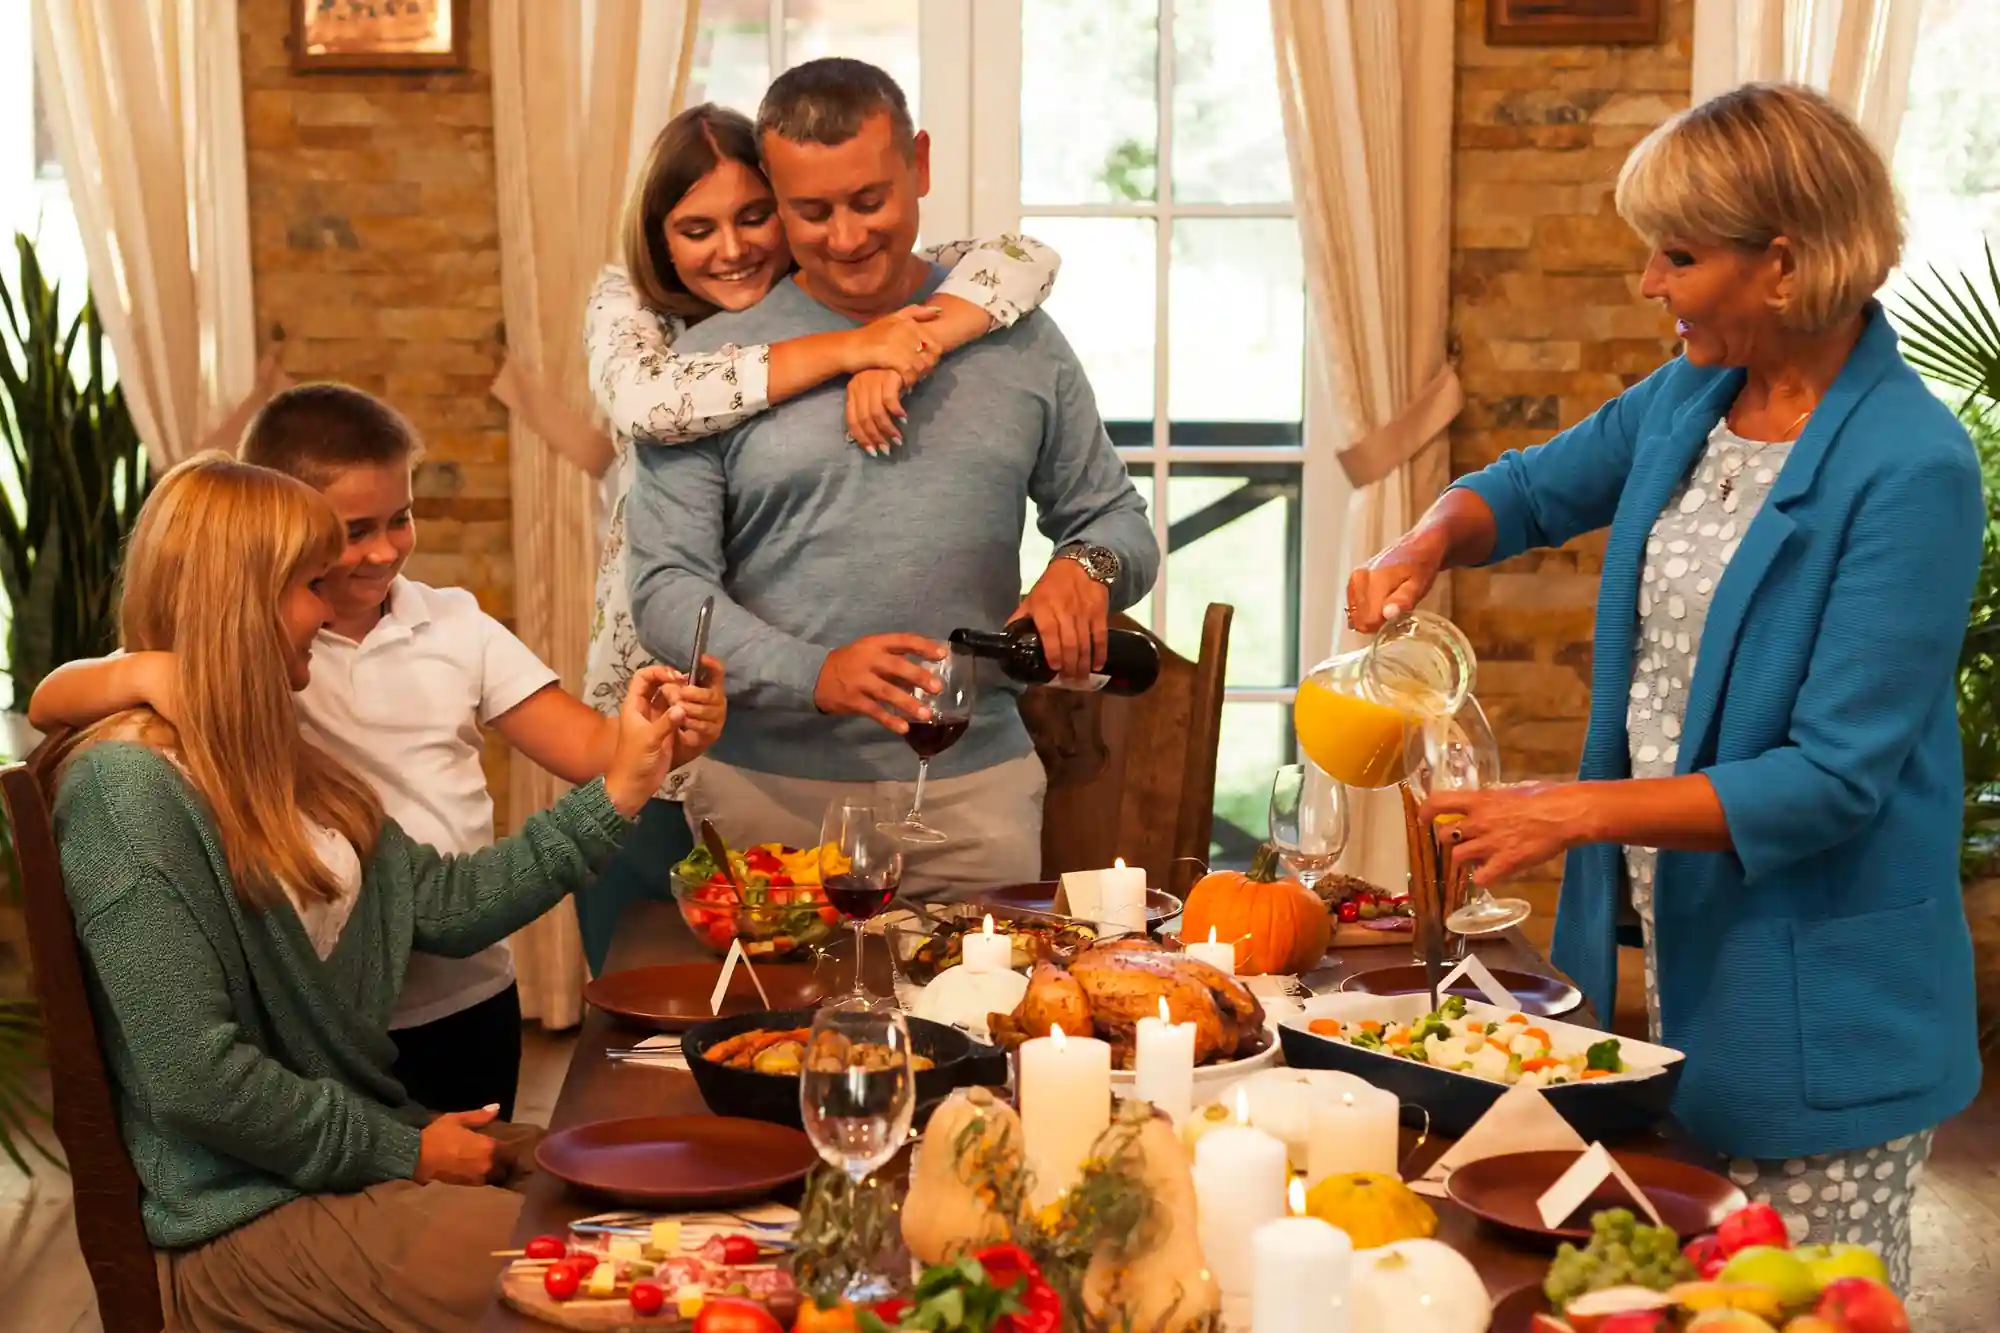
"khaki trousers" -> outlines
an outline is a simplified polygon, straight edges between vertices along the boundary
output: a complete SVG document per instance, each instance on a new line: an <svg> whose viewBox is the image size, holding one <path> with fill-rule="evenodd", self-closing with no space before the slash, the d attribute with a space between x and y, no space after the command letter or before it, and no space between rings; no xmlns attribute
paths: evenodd
<svg viewBox="0 0 2000 1333"><path fill-rule="evenodd" d="M481 1130L499 1141L509 1170L506 1185L477 1187L390 1180L352 1194L326 1194L295 1200L199 1247L156 1253L167 1333L261 1333L280 1329L319 1333L455 1333L473 1329L494 1298L504 1260L491 1255L509 1244L523 1200L516 1191L532 1169L533 1147L542 1132L538 1127L495 1122Z"/></svg>
<svg viewBox="0 0 2000 1333"><path fill-rule="evenodd" d="M948 836L949 841L933 846L905 845L902 892L922 898L968 898L995 886L1040 880L1042 811L1047 782L1041 760L1033 753L972 774L928 781L924 792L923 822ZM729 847L740 848L775 840L797 848L818 845L822 818L834 797L858 795L872 799L887 819L899 819L908 811L915 781L842 782L778 776L734 767L704 758L685 798L686 816L698 835L700 820L711 819Z"/></svg>

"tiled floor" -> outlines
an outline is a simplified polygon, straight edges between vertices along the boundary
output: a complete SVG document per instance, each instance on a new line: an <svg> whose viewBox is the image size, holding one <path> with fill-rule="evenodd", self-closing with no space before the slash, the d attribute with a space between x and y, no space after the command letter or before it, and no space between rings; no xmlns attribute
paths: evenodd
<svg viewBox="0 0 2000 1333"><path fill-rule="evenodd" d="M1990 1073L1980 1098L1968 1110L1939 1130L1930 1166L1920 1188L1914 1211L1914 1278L1909 1305L1916 1333L1974 1333L2000 1326L2000 1218L2000 1073ZM559 1093L574 1042L573 1034L551 1033L531 1024L524 1029L524 1058L516 1119L544 1125Z"/></svg>

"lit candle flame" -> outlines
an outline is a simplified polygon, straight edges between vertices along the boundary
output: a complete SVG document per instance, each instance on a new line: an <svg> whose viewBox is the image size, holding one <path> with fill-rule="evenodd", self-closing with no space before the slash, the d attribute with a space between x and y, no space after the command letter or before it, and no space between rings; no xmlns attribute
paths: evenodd
<svg viewBox="0 0 2000 1333"><path fill-rule="evenodd" d="M1354 1104L1354 1098L1352 1092L1342 1092L1342 1099L1344 1106L1351 1108Z"/></svg>
<svg viewBox="0 0 2000 1333"><path fill-rule="evenodd" d="M1172 1025L1172 1020L1170 1010L1166 1000L1163 996L1158 999L1159 1016L1163 1024Z"/></svg>
<svg viewBox="0 0 2000 1333"><path fill-rule="evenodd" d="M991 938L994 934L994 919L990 913L985 915L984 920L984 935Z"/></svg>
<svg viewBox="0 0 2000 1333"><path fill-rule="evenodd" d="M1250 1110L1246 1090L1239 1086L1237 1092L1236 1120L1239 1125L1247 1126L1250 1122Z"/></svg>
<svg viewBox="0 0 2000 1333"><path fill-rule="evenodd" d="M1306 1216L1307 1189L1303 1177L1294 1176L1289 1184L1288 1197L1290 1215L1297 1217Z"/></svg>
<svg viewBox="0 0 2000 1333"><path fill-rule="evenodd" d="M1209 932L1208 944L1213 945L1219 943L1217 935L1217 928L1212 925Z"/></svg>
<svg viewBox="0 0 2000 1333"><path fill-rule="evenodd" d="M1059 1024L1051 1024L1050 1038L1055 1048L1059 1050L1066 1048L1066 1036Z"/></svg>
<svg viewBox="0 0 2000 1333"><path fill-rule="evenodd" d="M1122 871L1127 867L1121 856L1114 859L1114 868Z"/></svg>

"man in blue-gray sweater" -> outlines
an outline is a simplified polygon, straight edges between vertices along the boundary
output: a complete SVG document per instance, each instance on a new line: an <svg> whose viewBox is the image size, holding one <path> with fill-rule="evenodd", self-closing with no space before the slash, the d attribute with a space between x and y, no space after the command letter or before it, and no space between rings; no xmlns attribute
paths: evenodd
<svg viewBox="0 0 2000 1333"><path fill-rule="evenodd" d="M1158 573L1159 553L1145 507L1110 442L1079 360L1050 319L1038 311L955 352L903 399L902 447L875 459L844 438L844 381L803 394L730 431L683 447L643 449L628 511L632 602L641 640L661 660L683 661L700 601L717 599L709 649L728 663L733 716L686 798L689 819L712 818L733 847L773 839L813 846L825 806L835 795L865 793L891 818L908 805L916 758L900 737L922 708L912 696L953 627L993 627L1024 615L1042 632L1051 665L1076 678L1101 663L1109 613L1144 597ZM913 129L903 93L885 72L858 61L829 58L794 67L772 85L758 113L761 148L798 270L754 308L701 321L679 343L685 353L846 329L924 299L945 274L914 254L920 197L928 190L928 138ZM923 819L949 836L942 846L909 849L905 888L932 892L1038 879L1043 772L1014 704L989 676L966 737L935 760ZM1028 501L1058 553L1023 599L1019 555Z"/></svg>

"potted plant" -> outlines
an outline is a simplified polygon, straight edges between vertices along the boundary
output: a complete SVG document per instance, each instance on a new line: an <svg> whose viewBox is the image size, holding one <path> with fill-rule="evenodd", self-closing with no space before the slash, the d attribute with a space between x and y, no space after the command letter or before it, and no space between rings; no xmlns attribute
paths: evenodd
<svg viewBox="0 0 2000 1333"><path fill-rule="evenodd" d="M15 707L22 707L44 675L64 661L105 652L114 645L116 583L123 544L148 490L149 475L142 445L109 364L103 330L92 303L65 318L57 287L46 279L30 238L16 235L13 280L0 279L0 519L0 582L8 612L6 651ZM0 978L0 1149L26 1172L27 1128L47 1112L32 1092L43 1060L39 1017L24 984L25 959L16 959ZM10 837L0 845L0 913L18 913L18 889ZM24 758L16 741L4 759Z"/></svg>
<svg viewBox="0 0 2000 1333"><path fill-rule="evenodd" d="M1958 400L1958 412L1972 437L1982 466L1987 517L1984 551L1958 667L1959 711L1965 777L1965 815L1961 859L1968 917L1973 929L1982 1008L1982 1030L1989 1043L2000 1038L2000 267L1988 245L1985 272L1948 279L1933 269L1929 282L1913 279L1896 304L1905 355L1920 372Z"/></svg>

